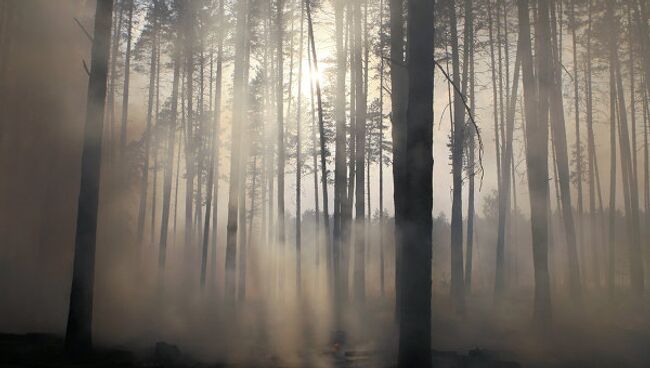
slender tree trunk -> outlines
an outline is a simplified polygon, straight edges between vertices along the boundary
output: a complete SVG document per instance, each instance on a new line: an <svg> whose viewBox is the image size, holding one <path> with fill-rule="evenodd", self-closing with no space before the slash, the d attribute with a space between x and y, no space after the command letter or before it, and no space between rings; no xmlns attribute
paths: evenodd
<svg viewBox="0 0 650 368"><path fill-rule="evenodd" d="M526 50L522 50L524 41L520 41L517 47L514 75L512 87L512 91L509 95L510 99L507 103L507 109L505 145L501 162L502 171L500 175L503 180L501 182L501 192L499 193L498 212L497 250L495 292L498 297L502 297L505 290L505 255L506 219L510 195L511 183L510 179L512 174L513 141L516 100L518 92L520 62L521 54ZM526 38L526 36L519 36Z"/></svg>
<svg viewBox="0 0 650 368"><path fill-rule="evenodd" d="M214 170L213 188L212 186L213 196L212 236L211 240L212 262L212 272L216 273L217 262L218 216L219 180L220 152L221 144L220 140L221 120L222 92L223 70L223 37L225 25L224 24L224 0L220 0L217 18L218 26L218 35L217 54L214 99L215 98L213 111L214 117L213 153L215 156L214 165L210 167Z"/></svg>
<svg viewBox="0 0 650 368"><path fill-rule="evenodd" d="M366 94L364 88L364 81L362 51L362 36L361 29L362 16L360 0L356 0L353 4L353 14L352 19L356 41L354 51L354 60L356 91L356 103L355 132L354 136L355 142L355 175L356 187L355 195L356 199L354 233L355 245L354 290L356 301L363 301L365 297L365 239L364 235L365 215L365 164L366 142Z"/></svg>
<svg viewBox="0 0 650 368"><path fill-rule="evenodd" d="M134 0L128 0L128 13L127 36L127 41L125 54L124 75L124 85L122 105L121 127L120 134L120 153L123 158L126 151L127 139L127 126L128 112L129 96L130 74L131 48L133 24Z"/></svg>
<svg viewBox="0 0 650 368"><path fill-rule="evenodd" d="M153 108L156 78L156 65L157 48L156 35L158 31L158 22L154 18L154 28L152 38L151 52L149 69L149 87L147 108L146 125L144 136L145 153L144 154L144 163L141 182L140 192L139 209L137 229L137 243L141 246L143 241L147 202L148 182L150 166L150 161L151 141L153 132L152 127ZM152 203L156 200L152 197Z"/></svg>
<svg viewBox="0 0 650 368"><path fill-rule="evenodd" d="M113 22L113 31L110 61L110 75L109 90L107 99L108 125L107 134L108 132L109 152L109 158L112 159L115 152L115 143L116 143L114 134L115 126L115 102L117 73L117 59L121 38L121 33L123 18L123 13L124 7L116 4L115 8L119 6L118 13ZM5 46L3 43L3 50L6 50Z"/></svg>
<svg viewBox="0 0 650 368"><path fill-rule="evenodd" d="M166 255L168 232L168 227L170 212L173 166L174 149L175 145L175 137L178 103L178 94L180 74L180 38L177 33L174 48L174 65L171 104L171 119L167 128L168 140L168 148L166 154L166 161L164 174L163 193L163 202L161 226L160 238L159 267L161 274L164 270L166 259ZM177 177L176 186L178 186L178 168L177 171Z"/></svg>
<svg viewBox="0 0 650 368"><path fill-rule="evenodd" d="M92 349L92 336L91 331L92 321L95 257L101 162L101 150L107 81L113 4L113 0L99 0L96 6L94 34L91 56L91 66L87 94L87 101L84 134L84 142L82 151L80 189L78 204L72 279L70 299L65 341L65 348L68 353L77 356L87 353Z"/></svg>
<svg viewBox="0 0 650 368"><path fill-rule="evenodd" d="M247 286L246 273L247 254L248 242L246 231L246 186L247 182L248 160L249 158L247 146L241 148L244 151L242 155L242 166L239 174L241 187L239 194L239 243L238 276L238 285L237 283L238 292L237 296L239 302L244 302L246 298L246 290Z"/></svg>
<svg viewBox="0 0 650 368"><path fill-rule="evenodd" d="M465 128L465 111L463 97L457 87L461 85L460 64L455 0L448 0L448 9L450 16L450 29L452 56L452 82L456 87L454 91L454 101L451 151L453 184L452 199L451 232L451 297L457 312L461 314L465 314L465 302L463 260L462 185L464 132Z"/></svg>
<svg viewBox="0 0 650 368"><path fill-rule="evenodd" d="M379 18L380 30L379 58L380 66L379 75L380 79L379 88L379 225L380 259L380 285L381 297L385 296L385 259L384 250L385 246L384 241L384 208L383 197L384 187L383 168L384 164L383 160L384 130L384 114L383 110L384 74L384 37L385 33L383 28L384 26L384 1L380 0L380 14Z"/></svg>
<svg viewBox="0 0 650 368"><path fill-rule="evenodd" d="M312 154L312 159L314 183L314 199L315 217L316 233L315 256L316 270L319 270L320 258L321 239L320 232L320 212L318 186L318 144L316 138L316 132L317 128L316 123L316 109L315 104L314 77L310 79L311 120L312 124L311 129L311 138L313 151ZM310 44L309 36L307 40L308 44L308 55L309 75L312 76L314 72L313 64L309 46ZM327 251L329 255L329 246ZM329 261L329 256L326 257Z"/></svg>
<svg viewBox="0 0 650 368"><path fill-rule="evenodd" d="M522 60L522 75L524 91L524 100L526 120L526 160L528 168L528 183L530 196L531 218L531 227L535 289L534 306L534 313L537 320L541 322L549 321L551 316L550 284L548 266L548 205L549 201L548 172L548 87L551 81L551 75L549 66L543 64L550 59L543 53L539 56L537 81L533 69L533 61L530 37L531 33L529 17L529 8L527 0L517 1L519 25L519 36ZM540 30L537 41L546 48L550 48L550 39L548 27L548 5L545 0L540 0L540 23L547 23ZM540 87L539 96L537 88L538 82Z"/></svg>
<svg viewBox="0 0 650 368"><path fill-rule="evenodd" d="M588 22L586 54L587 68L585 75L586 105L587 134L588 178L589 203L590 221L590 241L593 251L596 276L596 285L599 287L601 283L599 248L602 241L601 237L596 230L599 225L599 220L602 220L602 213L599 213L600 217L597 214L596 204L595 167L595 142L593 126L593 105L591 77L592 73L591 39L592 29L592 1L590 0L588 11Z"/></svg>
<svg viewBox="0 0 650 368"><path fill-rule="evenodd" d="M493 34L493 28L492 11L491 0L488 0L487 10L488 22L490 57L492 89L492 96L494 128L495 150L496 155L497 187L497 192L500 193L501 183L500 172L501 174L501 164L500 162L501 158L500 147L501 147L499 135L499 120L498 97L498 93L496 73L497 71L494 46L495 42Z"/></svg>
<svg viewBox="0 0 650 368"><path fill-rule="evenodd" d="M466 294L470 292L472 280L472 270L473 254L475 211L475 144L475 131L469 128L467 149L469 175L468 190L467 231L464 283ZM475 91L475 74L474 51L475 45L474 36L474 15L473 0L466 0L465 4L466 40L467 46L466 46L469 57L469 88L470 112L474 117L476 104Z"/></svg>
<svg viewBox="0 0 650 368"><path fill-rule="evenodd" d="M608 263L608 285L610 293L613 295L615 288L615 263L616 227L616 175L617 171L616 136L616 99L615 70L613 64L610 58L609 72L610 78L609 84L610 94L610 176L609 221L609 231L608 238L609 242Z"/></svg>
<svg viewBox="0 0 650 368"><path fill-rule="evenodd" d="M336 0L334 4L335 9L336 57L336 82L335 87L336 91L334 104L335 124L335 171L334 194L334 217L333 238L332 259L333 289L335 310L334 321L336 328L341 324L341 305L343 296L342 287L342 227L344 207L346 192L346 144L345 140L346 120L345 91L346 57L344 45L344 8L345 2L341 0ZM316 49L310 31L310 36L312 40L312 50ZM323 131L321 131L321 141L323 138ZM323 180L323 187L327 182ZM324 147L321 142L321 151ZM314 57L314 61L318 60Z"/></svg>
<svg viewBox="0 0 650 368"><path fill-rule="evenodd" d="M330 239L330 231L329 204L327 184L326 148L326 142L323 111L321 88L319 79L315 77L315 82L319 124L320 159L321 169L321 184L323 207L323 216L328 254L328 264L333 257L329 255L329 250L333 244ZM306 0L306 10L308 26L308 34L311 47L311 54L313 66L313 70L316 74L314 75L319 75L318 61L314 37L310 0Z"/></svg>
<svg viewBox="0 0 650 368"><path fill-rule="evenodd" d="M193 55L194 51L194 26L195 14L193 1L184 3L183 25L185 36L184 42L186 70L185 69L187 102L186 113L187 114L185 140L186 183L185 188L186 192L185 199L185 246L188 247L193 244L193 218L192 220L194 194L195 158L194 151L195 147L193 101L194 96L193 91L194 59Z"/></svg>
<svg viewBox="0 0 650 368"><path fill-rule="evenodd" d="M553 68L552 72L553 82L550 93L551 132L556 150L556 158L559 181L562 216L568 251L568 270L570 291L572 296L577 297L581 296L581 287L580 272L577 249L576 233L571 200L570 177L569 163L562 93L561 72L562 71L561 60L558 52L554 51L551 57ZM557 45L557 36L555 32L551 33L551 45ZM550 50L557 50L557 47L552 46Z"/></svg>
<svg viewBox="0 0 650 368"><path fill-rule="evenodd" d="M284 196L285 186L284 174L285 168L285 149L284 126L284 109L283 105L284 95L284 89L283 66L284 62L283 41L284 25L283 20L284 4L284 0L277 0L277 15L276 22L277 32L276 36L277 58L277 75L278 77L276 91L277 107L277 128L278 160L277 169L278 181L277 185L278 221L278 241L280 246L283 247L285 242L285 200Z"/></svg>
<svg viewBox="0 0 650 368"><path fill-rule="evenodd" d="M233 105L230 172L229 195L227 226L227 235L225 269L225 297L231 308L235 300L237 241L240 184L239 178L241 154L242 129L244 122L245 79L247 65L245 65L247 47L245 35L247 28L247 18L248 4L247 0L239 0L236 12L236 24L235 65L233 80Z"/></svg>
<svg viewBox="0 0 650 368"><path fill-rule="evenodd" d="M301 256L302 216L301 199L302 191L301 184L302 167L301 144L302 104L302 79L304 31L304 3L300 0L300 29L298 58L298 83L296 117L296 232L295 234L296 238L295 242L296 252L296 285L298 293L300 293L301 287L302 272L301 267Z"/></svg>
<svg viewBox="0 0 650 368"><path fill-rule="evenodd" d="M628 126L626 108L621 69L619 64L617 47L613 32L610 40L611 56L615 71L618 102L618 106L620 130L621 169L624 179L623 183L624 191L629 193L626 209L626 217L629 228L630 243L628 253L629 257L631 286L634 292L638 295L642 295L644 291L644 277L643 262L640 241L639 201L637 180L633 166L634 162L634 158L631 152L635 145L631 144L631 140L628 131ZM613 4L608 4L608 11L613 31L618 29L618 25L614 17Z"/></svg>
<svg viewBox="0 0 650 368"><path fill-rule="evenodd" d="M587 267L585 247L583 229L583 215L584 211L583 204L583 187L582 152L580 126L579 85L579 71L577 53L577 37L576 32L577 26L575 11L575 0L571 0L570 5L569 14L571 25L573 59L574 69L573 73L574 91L574 102L576 145L576 169L575 176L577 192L577 217L578 239L578 248L582 250L583 260L583 272L586 272Z"/></svg>

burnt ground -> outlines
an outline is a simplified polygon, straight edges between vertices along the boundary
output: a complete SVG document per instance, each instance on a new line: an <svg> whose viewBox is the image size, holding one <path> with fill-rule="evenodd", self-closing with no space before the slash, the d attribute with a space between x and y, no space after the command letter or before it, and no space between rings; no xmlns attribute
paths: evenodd
<svg viewBox="0 0 650 368"><path fill-rule="evenodd" d="M150 368L161 367L186 368L223 368L254 367L249 365L233 365L215 362L211 363L197 361L185 354L176 346L160 342L145 351L135 352L118 348L96 348L94 352L83 358L75 360L69 359L65 354L63 348L63 337L49 334L30 333L22 335L10 334L0 334L0 367L44 367L48 368L79 367L126 367L146 367ZM433 350L432 354L435 366L443 368L517 368L521 366L517 363L499 360L491 353L477 349L465 353L449 352ZM338 352L324 350L321 354L329 362L331 367L367 367L376 366L377 362L373 362L373 352L350 349ZM269 361L262 366L270 368L296 366L282 363L275 357L269 357ZM321 367L323 359L317 364ZM305 367L311 366L306 362ZM393 365L387 362L387 366Z"/></svg>

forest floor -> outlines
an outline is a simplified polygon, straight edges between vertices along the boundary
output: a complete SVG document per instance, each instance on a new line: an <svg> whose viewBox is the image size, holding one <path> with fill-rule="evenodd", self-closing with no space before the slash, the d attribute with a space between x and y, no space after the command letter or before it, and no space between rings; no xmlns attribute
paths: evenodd
<svg viewBox="0 0 650 368"><path fill-rule="evenodd" d="M147 351L133 352L123 349L99 348L84 358L73 360L66 357L63 348L63 338L57 335L32 333L20 335L12 334L0 334L0 367L46 367L51 368L80 367L107 368L111 367L136 368L144 367L197 368L238 368L255 367L251 365L237 365L221 363L210 363L200 362L183 353L176 346L160 342ZM466 355L453 352L434 351L432 353L435 367L448 368L517 368L521 366L515 363L498 361L482 350L473 350ZM374 352L350 350L335 352L330 350L321 352L321 356L315 366L321 366L325 363L329 367L341 368L364 367L376 367L378 363ZM281 362L277 359L271 358L263 365L255 365L260 367L271 368L292 367L296 365ZM306 362L298 366L313 367Z"/></svg>
<svg viewBox="0 0 650 368"><path fill-rule="evenodd" d="M496 304L488 297L477 292L467 299L467 311L464 317L454 313L445 294L433 294L432 354L435 368L537 368L610 367L623 368L650 367L650 315L648 298L633 299L625 295L617 295L615 303L611 303L609 297L582 297L579 301L556 295L552 323L543 326L533 323L532 318L529 293L510 293L505 302ZM216 359L198 358L190 346L169 344L164 342L150 343L147 348L105 344L83 360L71 361L63 354L63 337L50 334L0 334L0 367L108 367L247 368L259 367L270 368L308 367L327 368L394 368L397 342L395 325L386 322L392 314L389 308L382 306L371 312L365 335L352 338L339 349L329 346L305 348L291 358L256 344L245 350L246 363L220 362Z"/></svg>

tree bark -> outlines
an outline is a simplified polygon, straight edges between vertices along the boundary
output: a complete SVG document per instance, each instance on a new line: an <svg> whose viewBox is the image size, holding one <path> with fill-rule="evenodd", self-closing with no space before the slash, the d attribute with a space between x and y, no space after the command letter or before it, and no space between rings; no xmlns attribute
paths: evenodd
<svg viewBox="0 0 650 368"><path fill-rule="evenodd" d="M96 7L93 44L91 54L91 67L88 85L83 147L81 161L81 175L77 214L72 281L65 341L66 352L74 356L79 356L89 352L92 348L91 326L92 322L95 257L101 162L101 150L107 81L113 2L112 0L98 0Z"/></svg>
<svg viewBox="0 0 650 368"><path fill-rule="evenodd" d="M524 91L524 101L526 120L526 156L531 213L531 228L533 252L534 279L535 283L534 314L537 320L542 323L550 320L551 314L550 285L548 266L548 206L549 200L548 169L548 86L551 81L550 67L543 64L548 60L548 56L543 53L539 55L537 81L533 69L533 62L530 35L531 35L528 0L517 1L519 24L519 36L522 59L522 75ZM540 28L538 41L548 50L550 46L550 38L548 28L548 6L545 0L540 0L540 23L546 22L546 26ZM540 87L538 92L537 86L538 82Z"/></svg>
<svg viewBox="0 0 650 368"><path fill-rule="evenodd" d="M121 126L120 137L120 153L123 159L126 150L127 140L127 126L128 112L129 96L130 74L131 46L132 40L134 0L128 0L129 2L127 33L127 41L125 54L124 75L123 97L122 104Z"/></svg>
<svg viewBox="0 0 650 368"><path fill-rule="evenodd" d="M398 199L406 201L400 203L405 211L400 236L402 244L402 272L398 363L398 367L431 367L431 316L432 206L433 152L432 148L433 128L433 77L434 7L432 1L420 0L408 0L408 80L409 86L406 133L406 161L408 165L406 175L407 190Z"/></svg>

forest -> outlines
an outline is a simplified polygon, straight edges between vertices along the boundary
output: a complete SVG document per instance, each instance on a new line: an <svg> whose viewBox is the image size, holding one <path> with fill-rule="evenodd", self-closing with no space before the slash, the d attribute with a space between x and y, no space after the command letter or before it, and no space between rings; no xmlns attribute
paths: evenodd
<svg viewBox="0 0 650 368"><path fill-rule="evenodd" d="M0 367L461 367L650 367L650 0L0 0Z"/></svg>

